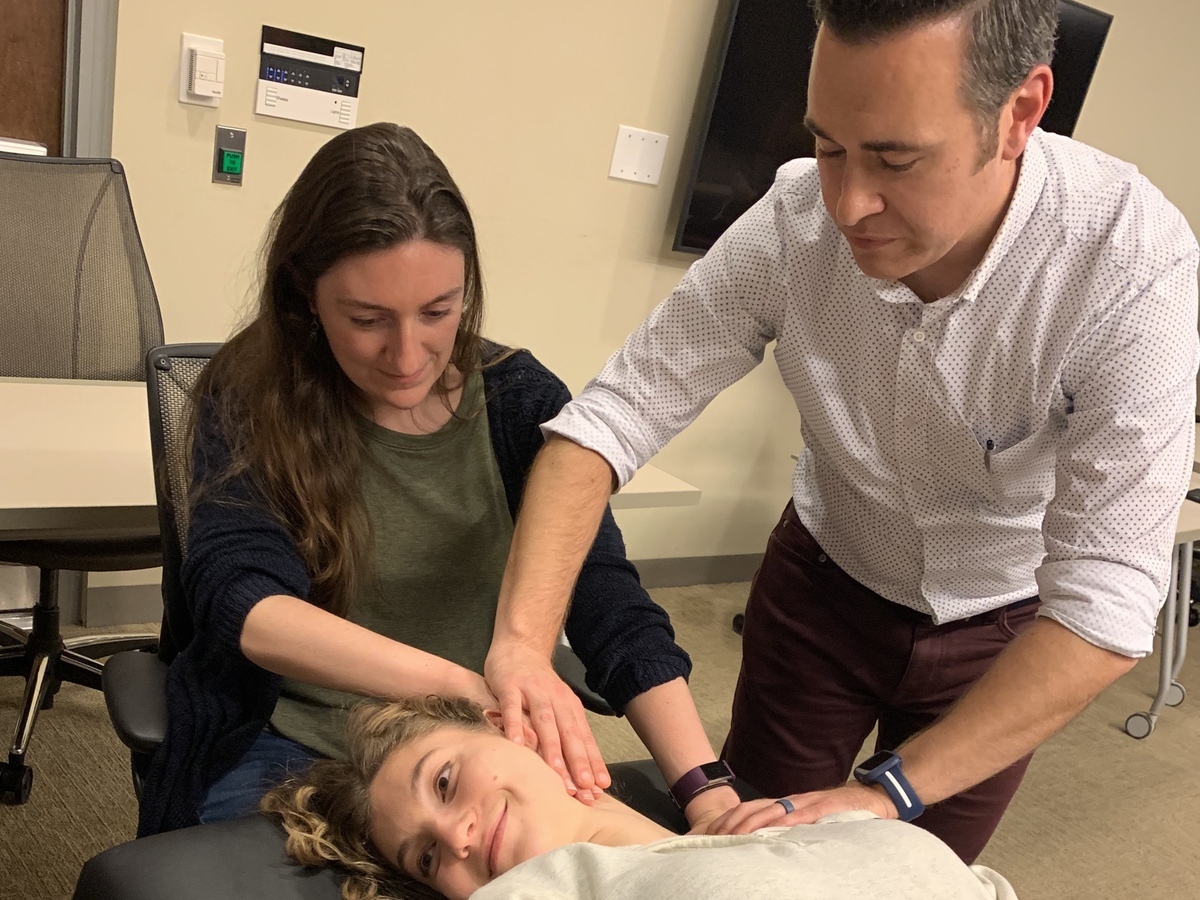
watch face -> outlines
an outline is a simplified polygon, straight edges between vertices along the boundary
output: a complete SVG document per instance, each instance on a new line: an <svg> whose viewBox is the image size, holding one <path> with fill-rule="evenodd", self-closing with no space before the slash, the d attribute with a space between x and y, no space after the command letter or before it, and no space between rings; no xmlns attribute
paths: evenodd
<svg viewBox="0 0 1200 900"><path fill-rule="evenodd" d="M716 761L714 762L705 764L700 767L705 777L711 781L723 778L728 778L732 777L732 772L727 763L723 761Z"/></svg>
<svg viewBox="0 0 1200 900"><path fill-rule="evenodd" d="M865 772L869 772L883 765L893 758L893 753L889 751L882 751L873 755L859 765L859 769Z"/></svg>

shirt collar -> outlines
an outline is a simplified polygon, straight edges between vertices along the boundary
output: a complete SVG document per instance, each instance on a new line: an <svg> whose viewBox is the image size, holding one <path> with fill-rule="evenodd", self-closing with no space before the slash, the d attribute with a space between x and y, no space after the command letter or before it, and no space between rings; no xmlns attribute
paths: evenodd
<svg viewBox="0 0 1200 900"><path fill-rule="evenodd" d="M984 285L1002 262L1030 220L1044 189L1048 170L1040 138L1040 131L1036 130L1027 142L1025 151L1020 159L1020 166L1016 188L1000 227L983 259L957 293L960 299L968 302L974 299Z"/></svg>

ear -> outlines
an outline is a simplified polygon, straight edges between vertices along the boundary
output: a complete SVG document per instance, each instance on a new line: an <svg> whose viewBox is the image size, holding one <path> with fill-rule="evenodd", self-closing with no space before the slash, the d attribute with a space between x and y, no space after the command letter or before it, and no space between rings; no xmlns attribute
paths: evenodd
<svg viewBox="0 0 1200 900"><path fill-rule="evenodd" d="M1040 122L1050 102L1053 89L1053 75L1049 65L1041 64L1034 68L1010 98L1002 116L1001 155L1004 160L1011 161L1019 158L1024 151L1029 137Z"/></svg>

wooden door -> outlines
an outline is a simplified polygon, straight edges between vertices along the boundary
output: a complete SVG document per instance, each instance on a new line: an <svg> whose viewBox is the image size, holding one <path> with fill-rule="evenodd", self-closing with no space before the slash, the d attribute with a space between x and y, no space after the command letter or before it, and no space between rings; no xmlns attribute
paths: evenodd
<svg viewBox="0 0 1200 900"><path fill-rule="evenodd" d="M61 155L67 0L0 0L0 136L38 142L46 145L51 156Z"/></svg>

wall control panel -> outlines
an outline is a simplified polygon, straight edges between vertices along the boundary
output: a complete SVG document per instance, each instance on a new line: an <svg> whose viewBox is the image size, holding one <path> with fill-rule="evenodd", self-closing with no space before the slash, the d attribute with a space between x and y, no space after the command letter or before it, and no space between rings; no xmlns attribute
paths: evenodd
<svg viewBox="0 0 1200 900"><path fill-rule="evenodd" d="M255 111L259 114L343 129L354 128L357 122L358 100L363 67L364 47L263 25Z"/></svg>

